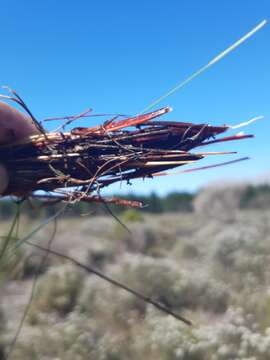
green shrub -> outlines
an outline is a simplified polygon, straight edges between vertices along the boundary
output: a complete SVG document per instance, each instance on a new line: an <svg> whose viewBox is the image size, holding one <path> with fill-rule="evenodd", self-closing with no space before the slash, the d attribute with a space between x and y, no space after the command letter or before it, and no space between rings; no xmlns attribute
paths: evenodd
<svg viewBox="0 0 270 360"><path fill-rule="evenodd" d="M122 219L123 223L132 223L141 222L145 219L144 218L141 212L137 210L133 209L128 209L124 211L121 216L121 221Z"/></svg>
<svg viewBox="0 0 270 360"><path fill-rule="evenodd" d="M184 244L182 248L182 255L184 258L191 259L195 259L199 257L200 257L201 254L199 249L197 248L199 247L194 244Z"/></svg>
<svg viewBox="0 0 270 360"><path fill-rule="evenodd" d="M269 209L270 207L270 185L265 184L265 185L252 186L252 185L247 186L243 192L242 192L240 200L240 208L245 209Z"/></svg>

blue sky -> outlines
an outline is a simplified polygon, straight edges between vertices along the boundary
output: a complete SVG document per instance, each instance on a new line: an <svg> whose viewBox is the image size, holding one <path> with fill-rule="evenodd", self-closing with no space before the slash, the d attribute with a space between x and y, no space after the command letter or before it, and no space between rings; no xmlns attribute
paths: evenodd
<svg viewBox="0 0 270 360"><path fill-rule="evenodd" d="M78 114L90 106L98 113L115 113L136 114L179 82L184 79L263 20L270 18L270 0L242 0L232 1L201 0L95 1L31 1L2 1L0 14L1 32L0 84L10 86L18 91L37 118ZM269 158L270 112L269 108L270 80L270 23L267 26L231 54L179 92L162 102L159 106L170 105L175 110L166 118L182 121L218 124L235 124L261 114L265 115L265 119L248 127L244 131L256 134L256 139L217 145L214 150L237 150L241 156L250 156L252 160L239 164L188 175L174 176L136 183L136 192L146 192L154 190L162 194L174 190L194 190L208 183L228 179L247 179L269 172ZM210 162L226 161L229 157L217 158L211 157ZM89 119L79 125L97 124L96 120ZM201 165L209 164L209 160L204 160Z"/></svg>

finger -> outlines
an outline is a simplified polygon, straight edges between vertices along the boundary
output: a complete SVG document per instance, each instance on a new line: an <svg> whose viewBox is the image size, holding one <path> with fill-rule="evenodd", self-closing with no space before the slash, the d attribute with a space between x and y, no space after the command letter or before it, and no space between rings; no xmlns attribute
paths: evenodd
<svg viewBox="0 0 270 360"><path fill-rule="evenodd" d="M22 139L31 135L38 134L39 132L34 123L30 117L22 113L16 109L7 104L3 102L0 102L0 144L6 144Z"/></svg>

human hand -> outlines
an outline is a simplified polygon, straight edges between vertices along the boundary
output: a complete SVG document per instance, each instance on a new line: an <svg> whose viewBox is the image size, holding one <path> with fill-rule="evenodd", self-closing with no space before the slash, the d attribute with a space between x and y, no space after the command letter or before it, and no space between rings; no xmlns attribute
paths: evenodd
<svg viewBox="0 0 270 360"><path fill-rule="evenodd" d="M0 145L7 144L14 142L35 134L38 134L38 131L34 123L30 117L22 113L16 109L5 103L0 101ZM9 181L9 176L7 171L5 167L1 163L1 158L0 160L0 195L4 193L7 188Z"/></svg>

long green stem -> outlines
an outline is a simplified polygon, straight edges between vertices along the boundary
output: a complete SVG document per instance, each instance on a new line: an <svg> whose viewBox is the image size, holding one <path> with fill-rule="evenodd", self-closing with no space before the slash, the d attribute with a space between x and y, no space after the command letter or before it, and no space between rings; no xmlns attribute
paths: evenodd
<svg viewBox="0 0 270 360"><path fill-rule="evenodd" d="M264 20L260 23L254 28L242 37L211 60L205 65L195 72L190 76L183 81L182 81L166 93L153 102L148 106L142 110L140 114L142 114L148 111L164 100L171 95L182 88L204 72L209 68L219 61L235 49L248 39L258 31L264 26L265 26L267 22L268 21Z"/></svg>
<svg viewBox="0 0 270 360"><path fill-rule="evenodd" d="M21 208L21 203L19 204L17 204L16 212L10 228L8 234L4 238L3 246L1 247L0 254L0 264L11 240L14 239L13 234L13 233L16 228L16 234L18 230L18 225L17 225L19 220Z"/></svg>

